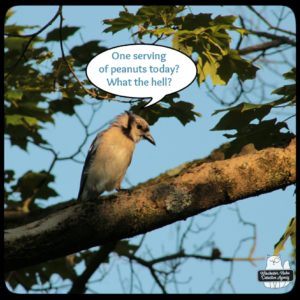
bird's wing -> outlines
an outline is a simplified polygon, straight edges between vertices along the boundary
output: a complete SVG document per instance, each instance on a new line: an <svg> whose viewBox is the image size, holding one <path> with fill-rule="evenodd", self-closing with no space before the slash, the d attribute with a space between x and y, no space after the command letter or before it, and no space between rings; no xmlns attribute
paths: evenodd
<svg viewBox="0 0 300 300"><path fill-rule="evenodd" d="M98 146L100 141L100 138L98 134L93 141L90 147L86 158L85 161L81 176L80 187L77 199L80 199L82 193L87 179L88 173L88 171L93 160Z"/></svg>
<svg viewBox="0 0 300 300"><path fill-rule="evenodd" d="M128 162L126 170L127 170L130 165L132 160L133 152L132 152L128 160Z"/></svg>

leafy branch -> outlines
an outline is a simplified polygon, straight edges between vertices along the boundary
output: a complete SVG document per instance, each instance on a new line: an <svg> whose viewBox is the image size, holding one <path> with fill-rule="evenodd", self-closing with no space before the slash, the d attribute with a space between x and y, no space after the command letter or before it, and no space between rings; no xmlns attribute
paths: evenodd
<svg viewBox="0 0 300 300"><path fill-rule="evenodd" d="M51 20L44 25L41 29L36 32L35 33L26 35L12 34L5 33L6 36L10 37L27 38L29 37L30 38L25 45L22 52L20 56L17 60L14 65L9 67L9 68L11 71L6 74L4 78L5 79L6 79L11 75L13 71L24 57L25 60L25 54L31 43L36 37L46 29L61 15L62 7L60 5L56 13Z"/></svg>

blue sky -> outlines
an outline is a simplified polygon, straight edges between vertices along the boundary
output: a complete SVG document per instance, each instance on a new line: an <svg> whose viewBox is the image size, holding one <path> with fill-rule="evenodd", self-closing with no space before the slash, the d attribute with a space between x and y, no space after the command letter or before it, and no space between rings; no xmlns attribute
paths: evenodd
<svg viewBox="0 0 300 300"><path fill-rule="evenodd" d="M156 176L165 171L187 161L207 156L214 149L228 140L219 131L209 131L216 125L221 115L211 116L216 109L224 108L208 97L207 88L204 84L199 87L196 82L180 92L180 99L193 103L196 111L203 115L195 121L183 126L175 118L162 118L150 129L156 141L157 147L142 141L137 147L126 177L133 185ZM245 220L257 224L257 243L254 257L272 255L274 245L278 240L285 229L289 221L295 214L295 205L294 186L275 192L237 202L241 214ZM67 40L66 49L90 40L101 40L103 46L112 47L130 43L130 33L125 30L113 35L103 33L103 19L117 17L122 6L84 6L78 7L68 6L63 8L64 25L81 27L80 32ZM223 256L232 256L241 238L251 235L251 229L239 222L236 213L232 210L236 204L210 210L207 214L212 214L218 211L218 217L211 229L192 235L185 246L192 252L195 246L200 245L212 235L216 246L221 249ZM191 277L189 284L179 286L179 292L205 293L217 278L224 278L229 271L230 264L224 262L190 261L181 268L180 280L186 280ZM83 130L74 117L59 115L55 117L55 125L48 125L43 131L44 136L55 149L59 149L60 155L68 155L74 151L84 136ZM17 177L30 169L37 171L48 168L51 162L51 155L31 145L28 152L22 151L5 140L5 168L15 169ZM48 205L68 200L77 196L82 166L73 162L58 162L54 169L56 180L53 186L60 195L46 204ZM265 261L260 261L256 267L247 262L235 263L232 279L236 292L245 293L281 293L283 290L269 290L257 281L256 271L265 267ZM146 243L154 256L175 252L176 226L180 223L183 228L189 224L189 219L146 234ZM57 6L19 6L12 9L16 12L9 22L24 25L44 25L56 12ZM113 255L113 268L102 282L91 285L92 289L101 293L123 293L119 278L119 274L128 279L130 272L127 261ZM112 102L104 102L91 126L91 130L98 128L130 106ZM220 6L190 6L192 13L213 13L213 16L242 13L246 11L246 7ZM145 269L137 267L145 292L151 291L153 280ZM260 68L259 75L270 80L275 85L280 86L285 83L268 69ZM281 7L268 6L263 13L271 22L275 20L273 13L280 11ZM295 31L295 20L292 12L282 24L285 29ZM91 111L89 107L82 105L76 111L88 122ZM232 82L228 86L217 87L215 92L226 98L231 91ZM211 221L212 217L199 215L193 221L200 226L204 226ZM247 257L251 243L245 243L238 253L238 257ZM289 259L291 248L288 241L285 251L281 253L283 260ZM289 66L276 65L276 70L281 74L290 70ZM58 43L49 45L56 56L60 56ZM291 130L295 131L295 121L293 117L288 123ZM272 88L266 87L267 99L277 99L270 95ZM41 37L58 26L57 20ZM85 154L93 138L93 136L84 147ZM277 119L282 120L287 116L276 113ZM141 237L132 238L131 243L137 243ZM146 248L142 247L138 254L147 253ZM231 288L225 285L224 292L232 292ZM129 11L134 12L138 7L130 6ZM96 272L92 279L97 279L100 275ZM171 287L169 292L176 292L175 287ZM111 267L103 265L100 271ZM251 98L254 102L257 96L253 94ZM156 286L153 292L160 292ZM248 12L250 19L255 17ZM124 181L123 187L129 186ZM169 45L167 41L161 45ZM290 55L296 56L291 50ZM233 43L237 40L234 36ZM22 292L21 287L17 292ZM40 202L43 206L46 202Z"/></svg>

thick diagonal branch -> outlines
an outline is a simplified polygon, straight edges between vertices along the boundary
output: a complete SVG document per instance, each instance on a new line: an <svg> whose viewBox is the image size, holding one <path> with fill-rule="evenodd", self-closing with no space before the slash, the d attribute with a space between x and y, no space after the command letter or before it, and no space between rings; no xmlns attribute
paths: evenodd
<svg viewBox="0 0 300 300"><path fill-rule="evenodd" d="M278 40L274 40L272 41L263 43L247 47L239 50L239 54L243 55L255 52L261 51L265 51L272 48L278 47L286 43L282 42L284 41Z"/></svg>
<svg viewBox="0 0 300 300"><path fill-rule="evenodd" d="M5 267L7 271L29 266L95 246L104 244L116 240L130 237L156 229L177 221L185 219L214 207L230 203L285 187L296 182L296 138L285 148L270 148L225 160L209 162L196 161L182 165L175 170L135 187L130 193L124 192L89 203L75 203L65 208L52 212L47 216L41 219L25 225L6 230L5 235Z"/></svg>

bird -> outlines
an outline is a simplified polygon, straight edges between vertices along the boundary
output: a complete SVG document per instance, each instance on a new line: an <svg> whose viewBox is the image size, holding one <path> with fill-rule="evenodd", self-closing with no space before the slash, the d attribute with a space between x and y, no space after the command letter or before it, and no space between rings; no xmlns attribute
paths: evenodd
<svg viewBox="0 0 300 300"><path fill-rule="evenodd" d="M147 121L141 117L129 111L126 111L117 117L107 129L97 134L90 147L85 161L81 176L79 192L77 199L81 201L89 201L94 199L105 191L111 191L115 189L121 191L121 183L131 162L135 146L141 139L145 139L154 145L156 145L155 141L150 132L149 125Z"/></svg>

